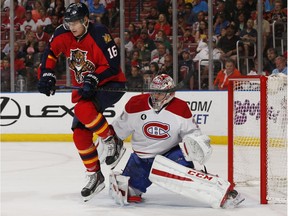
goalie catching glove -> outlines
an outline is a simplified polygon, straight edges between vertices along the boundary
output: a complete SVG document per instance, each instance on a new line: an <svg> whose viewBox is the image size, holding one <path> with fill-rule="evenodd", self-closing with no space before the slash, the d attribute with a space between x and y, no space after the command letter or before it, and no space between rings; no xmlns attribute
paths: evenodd
<svg viewBox="0 0 288 216"><path fill-rule="evenodd" d="M189 135L185 135L182 141L182 143L178 143L181 149L186 161L198 161L201 165L205 164L210 157L212 152L212 149L210 145L210 138L206 135L202 135L196 136L192 134L187 134Z"/></svg>

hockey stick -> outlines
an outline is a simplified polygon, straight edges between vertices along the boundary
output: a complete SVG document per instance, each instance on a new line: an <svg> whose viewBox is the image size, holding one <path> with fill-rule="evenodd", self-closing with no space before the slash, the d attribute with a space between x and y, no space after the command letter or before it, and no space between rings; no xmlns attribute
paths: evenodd
<svg viewBox="0 0 288 216"><path fill-rule="evenodd" d="M164 92L168 93L170 92L174 92L181 89L184 85L184 81L182 81L179 83L174 87L170 89L159 90L153 89L129 88L105 88L101 87L95 89L98 91L115 92L160 92L158 93ZM82 87L74 86L55 86L55 90L77 90L81 88Z"/></svg>

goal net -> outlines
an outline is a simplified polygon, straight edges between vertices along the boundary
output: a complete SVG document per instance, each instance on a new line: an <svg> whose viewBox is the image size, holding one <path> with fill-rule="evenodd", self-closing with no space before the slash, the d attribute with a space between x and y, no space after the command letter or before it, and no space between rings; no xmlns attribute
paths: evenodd
<svg viewBox="0 0 288 216"><path fill-rule="evenodd" d="M260 201L263 205L269 202L278 203L286 203L287 195L287 76L282 75L276 76L249 76L229 80L228 95L228 179L232 186L260 186Z"/></svg>

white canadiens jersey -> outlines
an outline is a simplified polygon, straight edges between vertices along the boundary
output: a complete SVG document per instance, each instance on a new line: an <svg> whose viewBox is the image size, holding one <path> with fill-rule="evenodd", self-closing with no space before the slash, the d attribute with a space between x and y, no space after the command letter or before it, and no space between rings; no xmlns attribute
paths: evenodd
<svg viewBox="0 0 288 216"><path fill-rule="evenodd" d="M132 138L131 140L133 151L141 158L152 158L159 154L161 155L167 152L172 148L178 145L186 134L202 134L198 126L194 120L191 111L186 102L178 98L173 98L167 106L158 113L157 114L149 103L149 94L143 94L132 97L127 103L123 112L112 124L117 135L123 140L132 134Z"/></svg>

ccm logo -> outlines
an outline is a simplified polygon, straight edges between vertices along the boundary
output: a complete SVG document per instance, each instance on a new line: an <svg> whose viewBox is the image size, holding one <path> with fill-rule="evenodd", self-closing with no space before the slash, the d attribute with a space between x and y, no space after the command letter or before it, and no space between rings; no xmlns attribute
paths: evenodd
<svg viewBox="0 0 288 216"><path fill-rule="evenodd" d="M196 170L189 170L188 173L190 175L195 176L202 179L206 179L210 181L211 180L214 178L211 176L209 176L203 173L195 171Z"/></svg>

